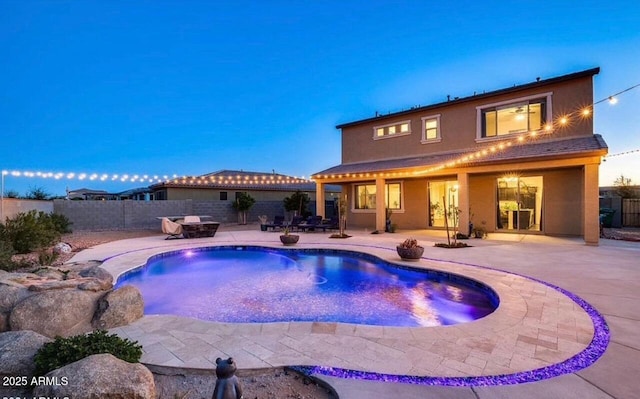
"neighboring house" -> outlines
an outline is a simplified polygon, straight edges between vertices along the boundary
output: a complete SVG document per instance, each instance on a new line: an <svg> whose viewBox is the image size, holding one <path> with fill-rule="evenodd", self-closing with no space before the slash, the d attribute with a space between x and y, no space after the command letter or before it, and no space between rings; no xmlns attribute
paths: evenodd
<svg viewBox="0 0 640 399"><path fill-rule="evenodd" d="M96 190L83 188L69 191L67 193L66 199L75 200L152 200L154 199L150 189L147 187L141 187L116 193L112 193L102 190Z"/></svg>
<svg viewBox="0 0 640 399"><path fill-rule="evenodd" d="M311 181L281 174L230 170L223 170L191 178L178 178L150 186L155 200L183 200L187 199L219 201L230 205L240 193L249 193L256 201L256 205L267 203L272 203L277 207L281 208L283 199L298 191L305 192L313 203L316 199L316 185ZM333 208L333 198L337 198L342 187L338 185L323 186L322 200L327 202L322 206L322 214L331 213ZM272 209L271 213L275 212L282 214L282 210L276 211ZM269 210L275 207L265 208L265 213ZM314 212L315 208L309 210Z"/></svg>
<svg viewBox="0 0 640 399"><path fill-rule="evenodd" d="M593 76L599 73L599 67L580 72L435 104L352 122L337 126L342 132L342 163L312 176L321 194L325 184L341 184L348 204L348 226L385 230L386 208L392 210L391 221L401 229L443 229L459 222L461 232L467 234L469 222L490 232L582 236L587 244L597 245L599 238L598 176L601 159L607 152L607 146L601 136L593 133Z"/></svg>

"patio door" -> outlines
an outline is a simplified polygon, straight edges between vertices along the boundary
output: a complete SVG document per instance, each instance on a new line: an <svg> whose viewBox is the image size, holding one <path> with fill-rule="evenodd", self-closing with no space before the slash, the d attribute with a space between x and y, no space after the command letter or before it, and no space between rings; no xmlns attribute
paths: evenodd
<svg viewBox="0 0 640 399"><path fill-rule="evenodd" d="M428 188L429 192L429 227L444 227L447 225L451 227L456 226L458 221L458 185L456 180L451 180L447 181L435 181L429 182ZM445 218L447 219L445 223Z"/></svg>
<svg viewBox="0 0 640 399"><path fill-rule="evenodd" d="M496 225L498 230L511 231L542 231L542 205L543 183L542 176L517 177L502 177L497 179L497 218Z"/></svg>

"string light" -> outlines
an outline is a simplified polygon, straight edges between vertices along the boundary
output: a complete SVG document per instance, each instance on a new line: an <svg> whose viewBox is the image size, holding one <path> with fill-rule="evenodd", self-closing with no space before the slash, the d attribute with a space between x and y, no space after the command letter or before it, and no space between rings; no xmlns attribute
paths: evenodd
<svg viewBox="0 0 640 399"><path fill-rule="evenodd" d="M413 175L422 175L437 172L443 169L453 167L460 164L482 159L485 155L496 153L514 145L524 145L544 135L551 135L555 131L554 126L560 129L570 125L573 118L579 116L583 118L590 117L594 106L607 101L613 106L618 102L617 97L624 93L634 89L640 87L640 84L637 84L597 101L590 105L581 107L575 111L558 118L555 123L551 122L546 124L539 130L529 131L516 137L506 139L497 144L497 150L495 144L490 147L476 150L472 153L465 154L453 160L449 160L441 164L417 171L412 172ZM623 153L606 156L604 158L620 155L625 155L631 153L640 152L640 150L634 150ZM319 174L314 178L323 178ZM324 179L328 178L325 174Z"/></svg>
<svg viewBox="0 0 640 399"><path fill-rule="evenodd" d="M243 177L239 175L231 176L218 175L216 176L189 176L185 175L178 179L178 175L175 173L171 179L168 174L164 176L144 174L118 174L71 172L52 172L8 170L2 170L2 175L4 176L52 179L58 180L63 179L72 180L109 181L116 182L144 183L153 184L166 183L192 185L262 185L267 184L280 185L313 183L304 177L298 177L278 175L277 178L272 175L258 175L252 176L246 175Z"/></svg>

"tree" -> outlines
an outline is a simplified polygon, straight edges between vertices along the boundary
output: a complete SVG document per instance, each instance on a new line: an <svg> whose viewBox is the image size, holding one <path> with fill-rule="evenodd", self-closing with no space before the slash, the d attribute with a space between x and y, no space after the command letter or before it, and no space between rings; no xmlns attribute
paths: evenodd
<svg viewBox="0 0 640 399"><path fill-rule="evenodd" d="M297 215L303 216L306 213L308 204L310 203L310 197L305 193L303 193L299 190L298 190L289 197L285 197L283 201L285 210L289 212L297 212Z"/></svg>
<svg viewBox="0 0 640 399"><path fill-rule="evenodd" d="M49 193L45 191L42 187L31 187L27 193L25 198L29 199L40 200L45 200L49 199L50 195Z"/></svg>
<svg viewBox="0 0 640 399"><path fill-rule="evenodd" d="M618 195L623 198L636 198L637 194L630 178L625 178L622 174L614 181L615 191Z"/></svg>
<svg viewBox="0 0 640 399"><path fill-rule="evenodd" d="M5 197L8 198L18 198L19 196L19 192L15 190L9 190L5 192Z"/></svg>
<svg viewBox="0 0 640 399"><path fill-rule="evenodd" d="M236 200L232 204L233 208L238 212L238 216L239 224L247 224L247 213L250 209L255 203L255 199L248 194L249 193L238 193Z"/></svg>

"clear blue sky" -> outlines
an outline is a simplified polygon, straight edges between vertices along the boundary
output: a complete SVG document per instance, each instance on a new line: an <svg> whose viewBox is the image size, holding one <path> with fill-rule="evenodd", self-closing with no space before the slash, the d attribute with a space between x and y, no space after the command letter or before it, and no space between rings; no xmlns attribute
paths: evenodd
<svg viewBox="0 0 640 399"><path fill-rule="evenodd" d="M600 66L602 72L594 78L596 101L640 82L640 3L636 0L607 2L595 1L455 1L447 2L413 1L26 1L2 0L0 10L0 169L99 173L202 174L222 169L242 169L305 176L340 163L340 134L334 125L392 111L443 101L448 96L464 96ZM595 130L606 138L611 154L640 148L640 88L624 94L615 108L605 103L595 108ZM31 187L40 187L53 194L83 187L121 191L138 185L97 183L6 177L5 189L24 193ZM611 184L620 173L640 184L640 153L612 158L601 168L601 184Z"/></svg>

